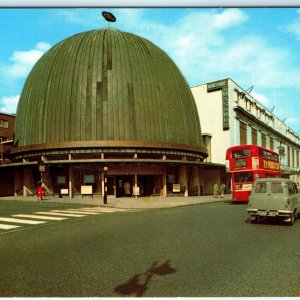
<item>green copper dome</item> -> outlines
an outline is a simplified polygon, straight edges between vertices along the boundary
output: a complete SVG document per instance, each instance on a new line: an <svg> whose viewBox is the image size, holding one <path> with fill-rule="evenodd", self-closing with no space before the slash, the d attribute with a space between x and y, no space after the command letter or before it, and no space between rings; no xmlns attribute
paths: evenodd
<svg viewBox="0 0 300 300"><path fill-rule="evenodd" d="M81 143L87 146L92 146L101 141L101 145L127 145L139 143L144 146L159 144L162 148L166 144L174 144L183 145L185 149L191 147L206 156L206 150L203 146L199 119L196 106L188 84L174 63L167 54L148 40L132 34L110 29L102 29L77 34L60 42L43 55L34 67L28 77L22 92L17 110L14 141L15 147L48 148L61 145L65 147L75 147Z"/></svg>

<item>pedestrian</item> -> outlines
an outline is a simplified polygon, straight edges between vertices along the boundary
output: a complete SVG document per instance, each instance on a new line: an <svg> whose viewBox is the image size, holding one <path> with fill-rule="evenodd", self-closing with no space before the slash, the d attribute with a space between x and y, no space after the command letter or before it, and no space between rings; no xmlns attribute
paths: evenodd
<svg viewBox="0 0 300 300"><path fill-rule="evenodd" d="M131 186L129 182L128 181L124 183L124 189L125 195L126 197L130 196L131 188Z"/></svg>
<svg viewBox="0 0 300 300"><path fill-rule="evenodd" d="M43 186L42 187L42 183L41 181L38 185L37 190L38 201L44 200L43 199L43 198L45 194L45 190Z"/></svg>
<svg viewBox="0 0 300 300"><path fill-rule="evenodd" d="M219 193L222 199L224 196L225 189L225 185L223 182L220 186L219 191Z"/></svg>
<svg viewBox="0 0 300 300"><path fill-rule="evenodd" d="M218 197L218 185L216 182L214 185L214 196L215 198Z"/></svg>

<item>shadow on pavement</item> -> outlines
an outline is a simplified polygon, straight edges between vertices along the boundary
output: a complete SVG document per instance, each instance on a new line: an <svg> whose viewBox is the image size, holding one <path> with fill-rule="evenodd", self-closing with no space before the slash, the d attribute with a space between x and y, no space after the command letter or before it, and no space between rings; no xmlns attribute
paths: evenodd
<svg viewBox="0 0 300 300"><path fill-rule="evenodd" d="M126 296L132 295L136 297L142 297L148 288L148 285L151 280L154 276L154 275L163 276L171 274L176 272L176 269L171 266L170 264L170 259L165 262L158 266L158 262L154 262L150 268L144 273L140 274L136 274L132 277L125 283L118 286L114 289L115 292L121 295Z"/></svg>

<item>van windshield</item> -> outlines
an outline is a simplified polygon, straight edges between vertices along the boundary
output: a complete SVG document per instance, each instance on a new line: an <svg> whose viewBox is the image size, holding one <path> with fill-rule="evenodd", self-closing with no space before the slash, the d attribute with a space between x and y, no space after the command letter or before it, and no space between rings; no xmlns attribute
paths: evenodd
<svg viewBox="0 0 300 300"><path fill-rule="evenodd" d="M271 193L283 193L283 191L282 184L280 183L271 183Z"/></svg>

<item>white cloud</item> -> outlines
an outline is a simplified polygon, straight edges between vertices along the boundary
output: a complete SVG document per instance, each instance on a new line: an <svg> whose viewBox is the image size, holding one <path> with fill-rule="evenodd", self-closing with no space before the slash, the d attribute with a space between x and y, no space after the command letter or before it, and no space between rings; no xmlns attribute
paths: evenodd
<svg viewBox="0 0 300 300"><path fill-rule="evenodd" d="M297 40L300 40L300 17L299 17L287 24L279 27L284 32L290 33L290 34L294 35ZM300 9L299 10L298 8L297 13L300 14Z"/></svg>
<svg viewBox="0 0 300 300"><path fill-rule="evenodd" d="M253 91L250 94L250 95L264 106L265 106L265 107L270 109L271 108L270 106L272 105L272 101L267 97L261 94L257 93Z"/></svg>
<svg viewBox="0 0 300 300"><path fill-rule="evenodd" d="M0 109L2 112L11 113L16 113L17 106L19 101L20 95L15 95L17 96L2 97L0 100Z"/></svg>
<svg viewBox="0 0 300 300"><path fill-rule="evenodd" d="M242 10L233 8L232 9L228 9L223 11L219 14L215 14L212 18L212 27L218 29L223 29L238 25L241 23L245 22L248 18L248 17Z"/></svg>
<svg viewBox="0 0 300 300"><path fill-rule="evenodd" d="M44 42L40 42L36 44L35 48L27 51L14 51L12 54L11 59L12 63L3 67L4 72L6 76L10 77L10 79L12 79L25 78L39 58L51 47L50 44Z"/></svg>

